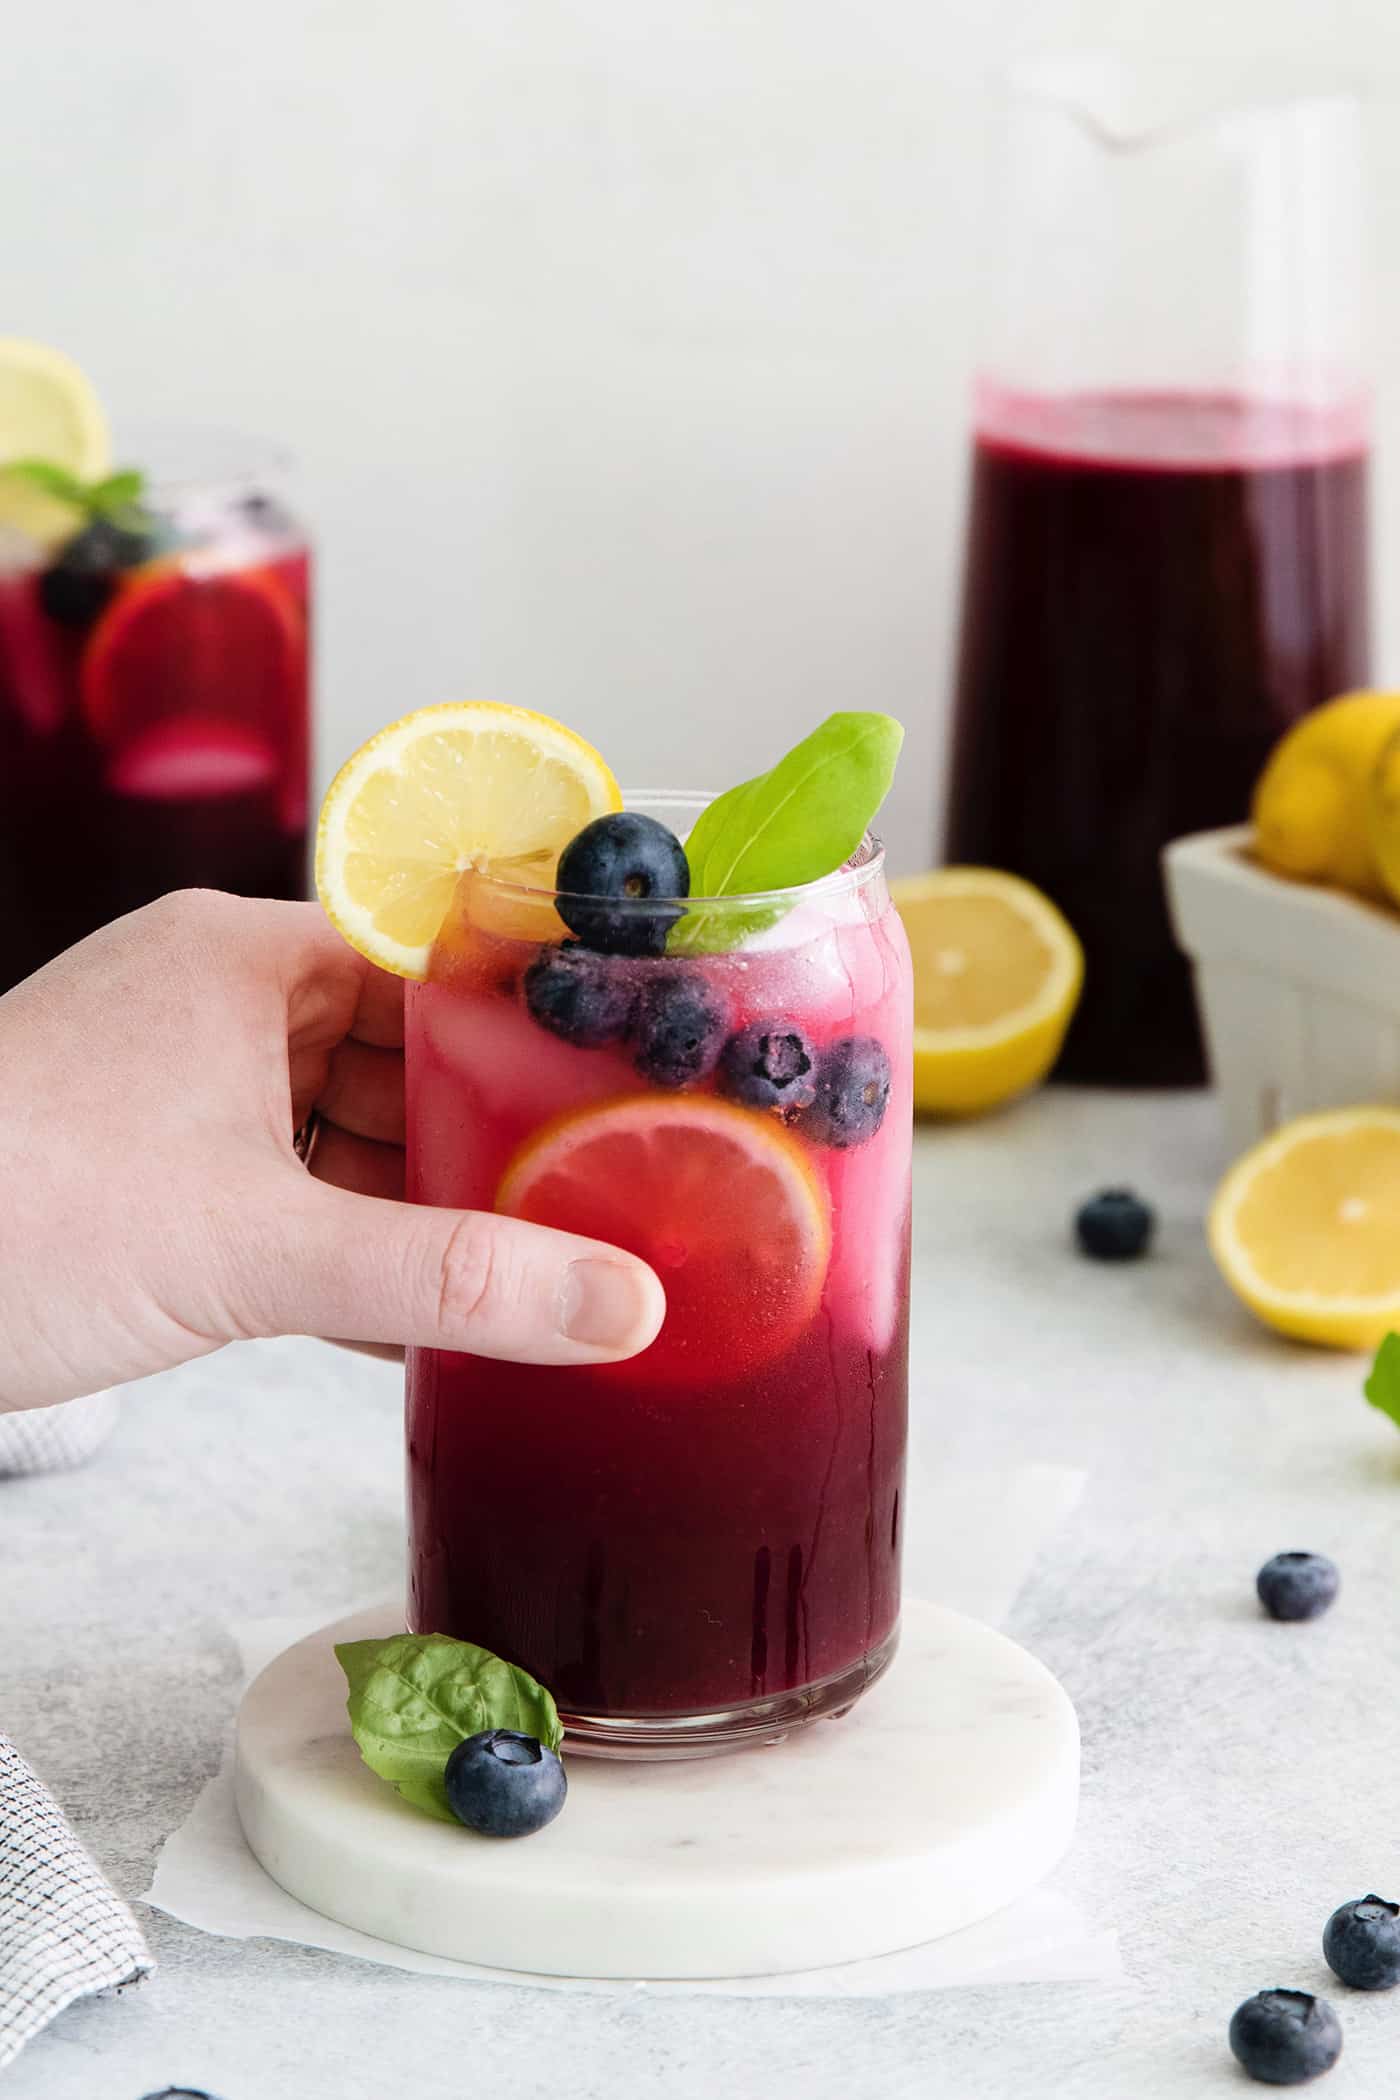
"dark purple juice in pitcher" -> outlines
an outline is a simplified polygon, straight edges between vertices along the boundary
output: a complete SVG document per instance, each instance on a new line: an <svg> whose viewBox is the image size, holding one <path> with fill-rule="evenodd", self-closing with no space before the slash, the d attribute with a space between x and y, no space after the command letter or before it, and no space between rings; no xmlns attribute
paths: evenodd
<svg viewBox="0 0 1400 2100"><path fill-rule="evenodd" d="M1058 1073L1085 1083L1165 1085L1199 1082L1204 1065L1187 966L1172 943L1160 866L1161 847L1177 835L1245 819L1256 777L1279 734L1308 709L1366 679L1368 667L1367 458L1364 417L1353 410L1323 412L1223 395L1109 394L1045 398L985 393L979 402L949 805L948 859L1012 869L1045 889L1075 925L1087 951L1085 992Z"/></svg>

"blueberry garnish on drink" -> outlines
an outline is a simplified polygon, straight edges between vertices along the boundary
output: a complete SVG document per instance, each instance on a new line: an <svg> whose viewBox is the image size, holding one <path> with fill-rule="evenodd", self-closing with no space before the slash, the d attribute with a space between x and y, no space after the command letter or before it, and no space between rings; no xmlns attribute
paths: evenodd
<svg viewBox="0 0 1400 2100"><path fill-rule="evenodd" d="M729 1016L724 1000L699 971L679 968L648 980L640 988L633 1030L635 1042L634 1067L650 1084L672 1090L701 1080L714 1069L724 1045Z"/></svg>
<svg viewBox="0 0 1400 2100"><path fill-rule="evenodd" d="M599 1048L618 1041L630 1030L637 989L631 978L608 958L571 941L542 949L524 972L523 989L527 1010L538 1024L577 1048Z"/></svg>
<svg viewBox="0 0 1400 2100"><path fill-rule="evenodd" d="M733 1035L724 1046L719 1069L719 1089L742 1106L775 1112L790 1122L816 1101L818 1055L810 1039L795 1022L783 1017L751 1024Z"/></svg>
<svg viewBox="0 0 1400 2100"><path fill-rule="evenodd" d="M558 911L571 930L585 946L609 954L639 956L663 954L671 929L684 914L684 906L674 901L690 894L690 868L683 845L665 825L641 813L621 811L592 820L564 848L557 869Z"/></svg>
<svg viewBox="0 0 1400 2100"><path fill-rule="evenodd" d="M802 1128L819 1143L841 1151L864 1143L879 1132L889 1101L893 1073L884 1045L874 1036L848 1036L829 1045L818 1065L815 1100L802 1119Z"/></svg>
<svg viewBox="0 0 1400 2100"><path fill-rule="evenodd" d="M788 1020L751 1024L730 1039L721 1055L719 1089L744 1106L773 1112L812 1142L834 1150L847 1150L874 1138L882 1125L890 1097L892 1073L889 1057L879 1040L871 1036L843 1036L818 1052L804 1031Z"/></svg>
<svg viewBox="0 0 1400 2100"><path fill-rule="evenodd" d="M115 592L121 573L149 559L157 541L153 526L142 529L98 515L66 542L38 580L39 601L48 617L66 628L85 629L96 620Z"/></svg>

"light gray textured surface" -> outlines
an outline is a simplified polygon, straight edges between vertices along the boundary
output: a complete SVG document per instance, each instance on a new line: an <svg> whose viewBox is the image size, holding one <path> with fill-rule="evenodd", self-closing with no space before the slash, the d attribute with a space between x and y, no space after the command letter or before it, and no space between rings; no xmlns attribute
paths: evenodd
<svg viewBox="0 0 1400 2100"><path fill-rule="evenodd" d="M1400 1438L1361 1402L1357 1363L1293 1350L1256 1331L1213 1278L1199 1221L1219 1160L1209 1101L1049 1094L998 1121L924 1134L916 1168L915 1388L919 1406L959 1467L1036 1458L1088 1468L1090 1491L1024 1589L1008 1627L1060 1676L1080 1710L1086 1764L1080 1837L1056 1883L1122 1929L1130 1986L1050 1985L863 2001L588 1999L419 1978L281 1944L220 1942L147 1912L160 1974L135 1992L74 2007L9 2072L4 2100L130 2100L182 2080L231 2100L340 2100L493 2090L580 2100L865 2100L1135 2099L1242 2092L1223 2040L1230 2010L1249 1991L1277 1982L1330 1991L1347 2034L1327 2100L1393 2091L1400 2046L1400 1997L1349 1995L1327 1977L1317 1948L1324 1917L1343 1898L1400 1884L1400 1765L1389 1742L1399 1695ZM133 1896L220 1755L238 1677L228 1621L304 1608L330 1615L392 1587L400 1555L398 1431L393 1373L362 1360L277 1345L235 1352L133 1391L118 1435L88 1472L0 1486L0 1716L121 1890ZM1159 1253L1133 1270L1091 1268L1069 1252L1066 1217L1079 1194L1127 1178L1155 1198L1164 1219ZM1253 1600L1253 1570L1275 1549L1329 1550L1343 1565L1343 1596L1329 1620L1291 1629L1262 1621Z"/></svg>

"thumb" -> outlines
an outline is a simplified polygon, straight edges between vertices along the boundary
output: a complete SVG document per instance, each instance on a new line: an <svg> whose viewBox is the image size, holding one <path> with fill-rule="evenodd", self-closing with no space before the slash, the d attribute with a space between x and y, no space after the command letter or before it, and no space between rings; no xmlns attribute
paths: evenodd
<svg viewBox="0 0 1400 2100"><path fill-rule="evenodd" d="M255 1250L245 1250L244 1315L255 1333L313 1333L345 1340L438 1347L527 1363L571 1365L608 1362L632 1356L654 1340L666 1311L662 1285L645 1262L603 1243L491 1213L423 1207L347 1192L297 1173L293 1201L281 1186Z"/></svg>

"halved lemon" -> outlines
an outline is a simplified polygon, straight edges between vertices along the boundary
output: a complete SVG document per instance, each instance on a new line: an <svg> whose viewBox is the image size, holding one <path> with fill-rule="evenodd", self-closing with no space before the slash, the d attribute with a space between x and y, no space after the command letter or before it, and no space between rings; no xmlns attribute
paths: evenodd
<svg viewBox="0 0 1400 2100"><path fill-rule="evenodd" d="M461 875L507 862L547 868L546 887L561 848L591 819L622 808L619 785L598 752L563 725L544 715L494 702L462 702L422 708L377 733L340 769L328 792L319 818L315 879L323 907L347 941L381 967L406 978L426 978L434 941L448 914Z"/></svg>
<svg viewBox="0 0 1400 2100"><path fill-rule="evenodd" d="M641 1378L674 1382L737 1379L790 1346L817 1311L832 1241L827 1192L800 1142L779 1125L757 1114L707 1096L663 1097L648 1092L568 1113L527 1140L508 1167L496 1196L497 1211L611 1242L650 1262L668 1295L666 1318L658 1339L635 1362ZM629 1366L612 1366L608 1376L626 1375Z"/></svg>
<svg viewBox="0 0 1400 2100"><path fill-rule="evenodd" d="M946 1115L971 1115L995 1107L1041 1081L1054 1063L1079 996L1084 973L1080 943L1060 911L1035 886L1011 874L977 867L956 867L896 880L891 891L911 943L914 984L914 1098L919 1110Z"/></svg>
<svg viewBox="0 0 1400 2100"><path fill-rule="evenodd" d="M20 529L46 545L76 530L82 513L8 470L18 460L36 460L65 469L85 482L102 476L109 466L108 434L102 409L91 383L72 359L50 346L20 338L0 337L0 523Z"/></svg>
<svg viewBox="0 0 1400 2100"><path fill-rule="evenodd" d="M1400 1321L1400 1109L1363 1106L1305 1116L1287 1124L1250 1151L1226 1174L1208 1219L1211 1248L1224 1277L1244 1303L1266 1324L1293 1338L1341 1349L1370 1350Z"/></svg>

